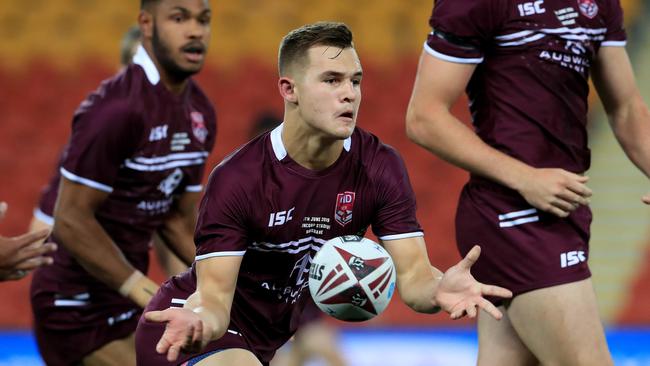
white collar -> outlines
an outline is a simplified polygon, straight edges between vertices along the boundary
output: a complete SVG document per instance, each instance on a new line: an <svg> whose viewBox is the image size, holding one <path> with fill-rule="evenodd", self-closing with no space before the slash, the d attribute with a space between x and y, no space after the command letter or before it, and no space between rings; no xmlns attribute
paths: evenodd
<svg viewBox="0 0 650 366"><path fill-rule="evenodd" d="M156 85L160 80L160 75L154 63L143 46L139 45L135 54L134 55L132 60L134 64L140 65L144 70L148 80L151 84Z"/></svg>
<svg viewBox="0 0 650 366"><path fill-rule="evenodd" d="M276 158L280 161L284 159L287 155L287 152L281 137L284 123L282 123L271 132L271 141L272 145ZM351 148L351 136L344 140L343 146L346 151L349 152Z"/></svg>

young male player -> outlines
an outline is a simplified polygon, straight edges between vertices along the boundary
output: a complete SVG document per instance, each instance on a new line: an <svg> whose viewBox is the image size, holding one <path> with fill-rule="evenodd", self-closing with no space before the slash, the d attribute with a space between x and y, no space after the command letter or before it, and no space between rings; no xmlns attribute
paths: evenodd
<svg viewBox="0 0 650 366"><path fill-rule="evenodd" d="M355 127L361 95L362 68L353 45L351 31L342 23L315 23L292 31L282 41L279 54L279 90L285 102L284 122L272 131L256 138L225 159L212 173L202 202L195 238L198 256L190 271L165 283L149 305L136 333L138 363L142 365L173 365L189 361L186 365L267 365L277 349L288 340L298 327L302 311L309 298L307 287L311 259L326 240L336 236L365 233L369 226L392 255L397 271L397 283L401 298L417 312L431 313L440 307L457 318L467 314L475 317L477 305L498 318L500 314L482 295L510 296L510 291L476 282L468 272L480 251L478 247L444 275L430 265L421 229L415 217L415 200L403 162L395 150L381 143L375 136Z"/></svg>
<svg viewBox="0 0 650 366"><path fill-rule="evenodd" d="M145 276L148 264L148 249L152 232L157 229L171 248L187 263L191 263L195 253L192 237L205 159L212 149L216 132L215 114L211 104L190 77L202 68L210 36L210 7L206 0L143 0L138 20L142 34L142 45L126 69L104 83L81 104L74 117L72 135L64 153L60 171L62 176L54 216L53 241L60 245L53 265L36 272L31 291L36 337L42 355L47 365L131 365L135 363L133 335L139 315L159 286Z"/></svg>
<svg viewBox="0 0 650 366"><path fill-rule="evenodd" d="M498 322L482 313L479 317L479 365L612 365L599 316L587 262L591 213L588 206L592 191L586 186L590 158L586 128L587 116L588 78L591 73L615 134L629 157L646 175L650 175L650 113L639 95L626 51L622 11L618 0L545 0L533 1L489 0L437 0L430 21L433 29L425 45L407 117L407 132L414 141L446 160L470 172L471 176L461 195L456 218L458 247L461 253L467 253L475 242L481 241L484 253L472 270L477 279L509 288L516 297L500 305L505 318ZM468 93L476 134L450 115L450 109L465 88ZM650 195L643 200L650 204Z"/></svg>

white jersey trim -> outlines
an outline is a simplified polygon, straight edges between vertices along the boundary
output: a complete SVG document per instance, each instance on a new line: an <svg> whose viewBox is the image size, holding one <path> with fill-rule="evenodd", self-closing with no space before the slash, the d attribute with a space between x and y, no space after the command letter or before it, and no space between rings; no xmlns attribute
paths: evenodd
<svg viewBox="0 0 650 366"><path fill-rule="evenodd" d="M601 43L601 47L625 47L627 43L627 41L604 41Z"/></svg>
<svg viewBox="0 0 650 366"><path fill-rule="evenodd" d="M126 159L124 162L125 167L134 170L147 172L154 171L159 171L166 170L174 168L187 166L200 165L205 162L205 158L195 158L197 159L185 160L176 160L161 164L143 164L135 162L130 159Z"/></svg>
<svg viewBox="0 0 650 366"><path fill-rule="evenodd" d="M79 183L98 190L109 193L113 193L113 188L107 185L85 178L76 175L72 173L61 167L59 172L66 178L74 182Z"/></svg>
<svg viewBox="0 0 650 366"><path fill-rule="evenodd" d="M425 42L424 44L424 48L427 53L432 56L442 60L455 63L468 64L478 64L482 63L484 59L483 57L479 58L462 58L446 55L437 51L432 48Z"/></svg>
<svg viewBox="0 0 650 366"><path fill-rule="evenodd" d="M272 130L270 134L272 147L276 157L279 161L283 160L287 156L287 152L282 139L282 134L284 122ZM346 151L349 152L351 148L351 144L352 140L350 136L343 141L343 146Z"/></svg>
<svg viewBox="0 0 650 366"><path fill-rule="evenodd" d="M48 215L45 213L39 208L35 208L33 212L33 216L37 219L50 226L54 226L54 219L52 216Z"/></svg>
<svg viewBox="0 0 650 366"><path fill-rule="evenodd" d="M198 261L210 258L216 257L237 256L241 256L245 255L246 251L242 251L230 251L214 252L196 256L194 261Z"/></svg>
<svg viewBox="0 0 650 366"><path fill-rule="evenodd" d="M403 239L415 237L420 237L424 236L424 232L418 231L420 232L413 232L400 234L396 234L383 236L378 237L379 240L386 241Z"/></svg>
<svg viewBox="0 0 650 366"><path fill-rule="evenodd" d="M203 190L203 186L201 185L190 185L185 188L186 193L187 192L200 192Z"/></svg>
<svg viewBox="0 0 650 366"><path fill-rule="evenodd" d="M144 70L148 80L151 84L156 85L160 80L160 75L154 63L142 45L140 45L134 55L132 60L134 64L141 66Z"/></svg>

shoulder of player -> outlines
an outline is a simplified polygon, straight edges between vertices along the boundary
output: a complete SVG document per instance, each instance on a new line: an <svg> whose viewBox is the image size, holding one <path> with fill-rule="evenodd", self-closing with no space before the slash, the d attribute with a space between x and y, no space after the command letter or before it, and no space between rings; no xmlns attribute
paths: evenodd
<svg viewBox="0 0 650 366"><path fill-rule="evenodd" d="M210 180L214 180L217 185L224 184L233 185L242 188L249 186L254 186L262 179L262 175L257 173L262 172L263 158L265 151L265 134L243 145L225 157L212 171L210 176Z"/></svg>
<svg viewBox="0 0 650 366"><path fill-rule="evenodd" d="M353 149L356 135L357 145L355 149L358 153L361 164L365 166L367 171L371 174L380 172L387 168L394 168L398 165L402 166L402 159L398 151L390 145L384 143L375 135L360 128L357 128L353 136Z"/></svg>

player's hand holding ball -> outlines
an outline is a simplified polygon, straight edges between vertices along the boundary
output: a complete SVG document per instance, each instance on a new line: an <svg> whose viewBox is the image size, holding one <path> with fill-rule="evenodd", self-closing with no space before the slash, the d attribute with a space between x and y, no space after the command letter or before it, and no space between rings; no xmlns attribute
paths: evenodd
<svg viewBox="0 0 650 366"><path fill-rule="evenodd" d="M508 290L504 288L496 286L483 284L475 280L470 272L471 266L475 263L479 256L481 250L479 246L474 246L466 256L457 264L449 268L444 274L440 280L435 293L435 303L445 311L451 314L451 319L459 319L466 315L471 318L476 317L479 308L484 310L496 319L501 319L502 313L489 301L484 298L484 296L495 296L504 298L508 298L512 297L512 293Z"/></svg>

